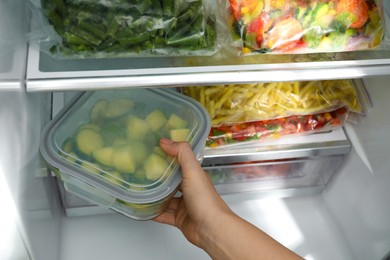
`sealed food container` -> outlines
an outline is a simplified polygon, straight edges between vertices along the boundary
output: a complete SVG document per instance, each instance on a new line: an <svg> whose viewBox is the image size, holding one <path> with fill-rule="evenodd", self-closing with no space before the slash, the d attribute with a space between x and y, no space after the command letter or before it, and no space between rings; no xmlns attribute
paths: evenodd
<svg viewBox="0 0 390 260"><path fill-rule="evenodd" d="M43 46L50 48L50 52L60 57L83 58L104 58L142 56L164 56L211 55L218 50L217 24L215 6L211 1L205 0L159 0L127 1L123 0L109 1L69 0L41 0L41 11L47 24L33 33L33 38Z"/></svg>
<svg viewBox="0 0 390 260"><path fill-rule="evenodd" d="M210 130L210 120L206 111L197 102L170 89L125 89L123 90L104 90L92 92L86 92L78 96L59 113L46 127L42 135L40 150L44 158L64 184L65 189L79 197L98 205L111 209L134 219L142 220L151 219L163 211L171 197L175 194L181 181L181 171L176 159L166 155L159 146L159 138L164 137L177 141L189 141L198 159L201 161L207 135Z"/></svg>
<svg viewBox="0 0 390 260"><path fill-rule="evenodd" d="M232 46L237 47L242 54L267 53L307 53L352 51L377 48L384 37L384 19L381 0L314 0L310 1L292 0L279 0L271 1L257 0L253 1L235 0L220 0L227 12L227 19L232 37Z"/></svg>

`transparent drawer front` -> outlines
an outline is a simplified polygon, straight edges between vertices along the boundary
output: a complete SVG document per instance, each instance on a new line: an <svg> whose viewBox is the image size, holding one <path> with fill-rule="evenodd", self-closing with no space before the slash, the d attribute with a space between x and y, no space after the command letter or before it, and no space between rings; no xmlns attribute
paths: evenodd
<svg viewBox="0 0 390 260"><path fill-rule="evenodd" d="M114 211L97 205L79 197L68 191L66 189L64 186L64 182L57 178L56 178L58 185L60 193L61 202L63 207L65 211L66 216L70 217L77 216L93 215L102 214L109 214L114 213Z"/></svg>
<svg viewBox="0 0 390 260"><path fill-rule="evenodd" d="M252 162L219 166L203 167L212 180L220 194L224 194L244 192L272 190L278 190L298 188L319 187L325 187L331 177L344 160L344 155L329 156L290 160L259 162Z"/></svg>
<svg viewBox="0 0 390 260"><path fill-rule="evenodd" d="M301 194L301 190L304 194L307 187L310 188L310 193L319 192L324 188L332 176L340 166L344 159L344 155L333 155L301 159L260 162L252 162L219 166L203 167L212 180L219 194L233 194L249 192L264 192L266 196L280 195L285 196L292 196ZM66 212L67 216L78 216L113 213L113 211L107 209L93 204L74 195L65 190L61 181L59 181L62 202Z"/></svg>

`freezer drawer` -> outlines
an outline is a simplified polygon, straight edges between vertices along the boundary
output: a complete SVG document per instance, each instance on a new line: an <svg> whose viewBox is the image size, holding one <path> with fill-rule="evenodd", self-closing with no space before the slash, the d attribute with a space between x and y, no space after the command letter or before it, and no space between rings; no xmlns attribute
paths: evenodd
<svg viewBox="0 0 390 260"><path fill-rule="evenodd" d="M313 194L321 192L343 161L345 157L351 150L351 144L343 129L338 129L332 132L306 136L296 136L292 138L286 138L271 142L244 147L240 146L223 149L206 149L202 166L211 177L218 192L222 195L255 193L259 196L272 197L287 197L305 194ZM77 197L64 189L63 183L58 181L62 204L68 217L110 213L111 211L95 205Z"/></svg>
<svg viewBox="0 0 390 260"><path fill-rule="evenodd" d="M287 137L261 142L261 141L252 143L236 145L229 145L217 148L206 148L204 152L203 166L205 167L225 165L229 165L235 163L257 162L261 161L280 160L284 159L286 160L336 155L349 153L351 149L351 144L343 128L339 128L329 132L307 135L292 135Z"/></svg>
<svg viewBox="0 0 390 260"><path fill-rule="evenodd" d="M331 178L337 171L344 161L345 155L335 155L331 156L276 161L260 162L213 167L203 167L212 180L219 194L224 195L238 194L247 195L254 193L261 197L287 197L319 193L324 189ZM112 213L112 211L95 205L74 195L70 192L66 191L62 182L58 179L58 184L63 207L67 216L69 217Z"/></svg>
<svg viewBox="0 0 390 260"><path fill-rule="evenodd" d="M93 215L113 213L113 211L96 205L90 202L80 198L73 194L65 190L64 183L58 178L56 178L60 195L61 202L67 216L69 217L89 215Z"/></svg>
<svg viewBox="0 0 390 260"><path fill-rule="evenodd" d="M256 162L239 163L228 165L209 167L204 167L214 184L217 190L221 194L226 194L248 192L270 191L275 190L288 190L291 195L291 190L295 190L293 194L298 194L300 188L310 188L318 192L324 188L332 176L337 170L344 160L344 155L335 155L333 156L326 156L288 160L283 160Z"/></svg>
<svg viewBox="0 0 390 260"><path fill-rule="evenodd" d="M311 194L321 192L344 158L351 150L351 144L343 128L339 128L330 132L309 135L295 136L277 139L272 141L252 143L245 145L235 145L211 149L207 147L204 151L204 158L201 166L212 175L218 192L223 195L236 194L262 193L268 196L292 196L310 193ZM111 211L95 205L77 197L64 189L64 184L58 181L61 194L61 200L67 216L74 216L109 213ZM67 91L66 93L54 93L53 114L57 111L75 95ZM262 170L271 171L272 175L255 178L255 171ZM285 175L275 173L279 167L279 171L286 167Z"/></svg>
<svg viewBox="0 0 390 260"><path fill-rule="evenodd" d="M330 132L309 135L285 137L277 140L246 145L230 146L213 149L206 149L202 166L211 178L219 194L258 193L258 195L267 197L271 196L286 197L305 194L313 194L321 192L326 186L332 176L343 162L345 157L351 151L351 144L343 128L339 128Z"/></svg>

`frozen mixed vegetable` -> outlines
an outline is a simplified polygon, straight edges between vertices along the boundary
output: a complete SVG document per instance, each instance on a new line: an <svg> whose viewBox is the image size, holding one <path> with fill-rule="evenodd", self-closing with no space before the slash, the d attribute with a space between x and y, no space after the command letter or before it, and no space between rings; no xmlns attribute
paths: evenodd
<svg viewBox="0 0 390 260"><path fill-rule="evenodd" d="M268 140L290 135L303 134L309 134L317 132L323 132L332 130L343 126L347 115L347 110L343 107L334 111L310 115L297 115L287 117L268 120L256 121L237 124L225 125L224 124L216 127L212 127L206 143L208 147L214 148L232 144L254 141Z"/></svg>
<svg viewBox="0 0 390 260"><path fill-rule="evenodd" d="M212 126L216 127L222 124L235 124L253 121L266 120L295 115L305 115L331 111L344 106L354 112L360 112L361 108L356 90L354 86L350 80L335 80L331 81L288 82L261 83L206 86L193 86L183 88L183 93L196 99L207 109L212 120Z"/></svg>
<svg viewBox="0 0 390 260"><path fill-rule="evenodd" d="M229 22L235 43L244 54L255 53L294 53L350 51L374 48L381 43L383 36L383 19L376 0L228 0Z"/></svg>

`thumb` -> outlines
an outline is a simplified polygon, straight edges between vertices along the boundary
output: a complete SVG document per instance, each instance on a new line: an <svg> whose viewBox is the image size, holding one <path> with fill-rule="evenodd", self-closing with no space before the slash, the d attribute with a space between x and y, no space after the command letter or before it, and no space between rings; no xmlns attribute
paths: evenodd
<svg viewBox="0 0 390 260"><path fill-rule="evenodd" d="M194 174L199 174L199 172L203 172L199 162L196 158L189 143L185 142L174 142L169 139L162 138L160 141L160 146L168 155L177 157L177 158L182 170L183 178L188 178Z"/></svg>

